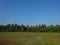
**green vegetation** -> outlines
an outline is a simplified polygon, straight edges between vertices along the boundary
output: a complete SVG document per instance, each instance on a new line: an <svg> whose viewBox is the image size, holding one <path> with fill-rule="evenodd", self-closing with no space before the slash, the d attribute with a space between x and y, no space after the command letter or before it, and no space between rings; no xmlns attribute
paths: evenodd
<svg viewBox="0 0 60 45"><path fill-rule="evenodd" d="M0 45L60 45L60 33L51 33L53 32L47 33L45 33L41 32L43 33L35 32L0 32Z"/></svg>
<svg viewBox="0 0 60 45"><path fill-rule="evenodd" d="M41 24L33 26L26 25L28 26L14 24L9 24L7 25L0 25L0 32L60 32L60 25L54 25L46 26L45 24L39 25Z"/></svg>
<svg viewBox="0 0 60 45"><path fill-rule="evenodd" d="M41 24L32 26L26 25L28 26L14 24L9 24L7 25L0 25L0 45L60 45L60 33L57 32L60 32L60 25L54 25L46 26L45 24L39 25ZM47 32L47 33L46 34L46 32Z"/></svg>

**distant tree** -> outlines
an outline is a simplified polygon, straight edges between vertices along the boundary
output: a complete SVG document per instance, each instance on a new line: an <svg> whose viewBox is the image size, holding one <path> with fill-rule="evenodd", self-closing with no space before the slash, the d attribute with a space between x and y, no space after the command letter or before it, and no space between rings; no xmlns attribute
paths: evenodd
<svg viewBox="0 0 60 45"><path fill-rule="evenodd" d="M4 25L0 25L0 32L3 32L4 30Z"/></svg>
<svg viewBox="0 0 60 45"><path fill-rule="evenodd" d="M27 32L31 31L30 30L30 26L29 25L25 26L27 27Z"/></svg>

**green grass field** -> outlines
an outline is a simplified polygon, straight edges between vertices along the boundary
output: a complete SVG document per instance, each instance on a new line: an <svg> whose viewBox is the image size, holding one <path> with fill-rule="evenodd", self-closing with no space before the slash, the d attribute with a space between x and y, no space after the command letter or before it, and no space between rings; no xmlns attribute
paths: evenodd
<svg viewBox="0 0 60 45"><path fill-rule="evenodd" d="M0 45L60 45L60 33L46 33L34 32L0 32Z"/></svg>

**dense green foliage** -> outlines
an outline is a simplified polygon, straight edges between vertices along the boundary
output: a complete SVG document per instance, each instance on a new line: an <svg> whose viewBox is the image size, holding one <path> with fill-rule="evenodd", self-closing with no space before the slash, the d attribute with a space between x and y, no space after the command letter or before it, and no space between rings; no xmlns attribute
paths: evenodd
<svg viewBox="0 0 60 45"><path fill-rule="evenodd" d="M7 25L0 25L0 32L60 32L60 25L54 25L46 26L45 24L39 25L41 24L33 26L26 25L28 26L14 24L9 24Z"/></svg>

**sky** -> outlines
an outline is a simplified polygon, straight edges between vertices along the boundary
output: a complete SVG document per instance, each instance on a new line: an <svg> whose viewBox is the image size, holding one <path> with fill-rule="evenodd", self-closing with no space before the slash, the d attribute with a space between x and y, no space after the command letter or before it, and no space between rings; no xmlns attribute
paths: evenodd
<svg viewBox="0 0 60 45"><path fill-rule="evenodd" d="M4 24L2 25L9 24L14 24L15 23L20 24L29 25L42 24L50 25L51 24L55 25L58 24L60 25L60 0L0 0L0 24Z"/></svg>

